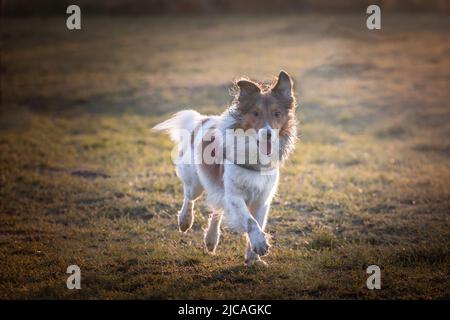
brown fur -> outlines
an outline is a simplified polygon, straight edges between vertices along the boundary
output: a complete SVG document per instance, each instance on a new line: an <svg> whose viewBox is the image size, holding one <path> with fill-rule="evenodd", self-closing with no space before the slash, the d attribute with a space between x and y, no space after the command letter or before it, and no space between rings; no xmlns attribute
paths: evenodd
<svg viewBox="0 0 450 320"><path fill-rule="evenodd" d="M279 129L282 151L281 156L285 157L291 150L295 136L296 119L295 115L296 103L290 78L287 75L287 78L281 79L269 86L265 86L246 79L239 80L236 84L239 90L234 102L229 110L237 118L234 129L242 129L244 130L253 129L257 131L268 124L274 129ZM223 176L224 166L222 160L217 164L208 164L203 161L200 164L203 170L218 184L223 184ZM191 145L195 150L195 152L202 152L208 146L214 142L214 136L210 141L202 139L201 144L194 146L195 139L197 135L210 118L205 118L196 126L191 135ZM292 88L289 95L284 94L280 86L288 84ZM280 80L287 82L282 84Z"/></svg>
<svg viewBox="0 0 450 320"><path fill-rule="evenodd" d="M235 102L239 114L237 123L235 128L247 130L252 128L256 130L263 128L267 122L272 128L280 130L280 137L284 136L289 133L290 129L296 125L295 118L296 101L293 92L293 87L290 96L283 95L280 91L280 80L268 86L251 81L244 77L235 83L239 89L239 94L236 95ZM255 116L255 111L259 115Z"/></svg>
<svg viewBox="0 0 450 320"><path fill-rule="evenodd" d="M243 104L240 104L239 108L241 112L241 117L237 127L243 129L244 131L252 128L257 131L265 126L266 123L270 124L271 128L280 130L280 133L287 130L292 125L291 119L295 117L295 111L293 107L291 107L292 103L280 100L280 99L270 91L269 92L265 92L252 97L251 101L247 101ZM255 116L255 111L259 115Z"/></svg>
<svg viewBox="0 0 450 320"><path fill-rule="evenodd" d="M223 184L223 178L224 166L222 162L218 164L209 164L201 163L200 165L209 177L213 180L215 184L219 185L219 186Z"/></svg>
<svg viewBox="0 0 450 320"><path fill-rule="evenodd" d="M202 127L211 119L207 118L204 118L206 119L201 120L201 122L197 124L192 133L191 134L191 147L194 147L194 144L196 136Z"/></svg>
<svg viewBox="0 0 450 320"><path fill-rule="evenodd" d="M223 174L224 168L222 160L216 164L208 164L203 160L200 165L202 168L213 181L219 185L221 185L223 180ZM192 133L191 138L191 143L195 150L195 152L199 152L203 155L203 151L211 144L215 143L215 138L213 135L210 140L206 139L202 139L201 144L197 146L194 146L195 137L199 132L202 127L208 122L209 118L205 118L196 127ZM215 126L211 126L211 130L215 130ZM213 156L215 156L214 149L213 151Z"/></svg>
<svg viewBox="0 0 450 320"><path fill-rule="evenodd" d="M270 85L266 85L254 82L246 78L243 78L236 82L235 90L237 93L234 101L229 111L236 120L233 128L246 130L251 129L259 130L268 124L274 129L278 129L279 133L281 152L281 159L286 158L288 154L292 151L294 143L296 139L296 127L297 123L295 114L297 105L294 93L294 89L292 79L285 72L281 72L279 78Z"/></svg>

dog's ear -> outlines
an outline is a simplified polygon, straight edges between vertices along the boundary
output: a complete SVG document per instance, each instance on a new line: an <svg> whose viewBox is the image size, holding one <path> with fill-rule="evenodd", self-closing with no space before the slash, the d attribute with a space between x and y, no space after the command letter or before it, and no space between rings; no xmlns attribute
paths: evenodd
<svg viewBox="0 0 450 320"><path fill-rule="evenodd" d="M281 70L276 83L272 88L271 90L274 94L283 98L288 99L292 97L293 95L293 81L292 79L285 71Z"/></svg>
<svg viewBox="0 0 450 320"><path fill-rule="evenodd" d="M260 87L255 83L251 81L247 80L240 80L236 83L239 88L239 100L241 100L247 98L252 97L260 93L261 91Z"/></svg>

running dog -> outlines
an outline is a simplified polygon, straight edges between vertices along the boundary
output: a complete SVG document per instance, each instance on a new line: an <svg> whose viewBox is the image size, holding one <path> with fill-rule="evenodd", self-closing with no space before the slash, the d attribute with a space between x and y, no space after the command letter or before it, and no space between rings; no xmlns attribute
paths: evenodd
<svg viewBox="0 0 450 320"><path fill-rule="evenodd" d="M277 79L270 85L255 82L243 77L234 83L235 97L228 109L219 116L210 116L202 115L193 110L180 111L171 118L155 126L154 130L168 132L171 138L177 145L174 160L177 174L183 183L184 191L184 201L178 216L179 230L186 233L192 226L194 221L194 203L206 190L206 201L212 211L204 239L206 249L213 254L219 241L221 222L223 218L233 230L245 234L247 238L247 246L245 260L247 267L256 264L267 265L261 258L269 252L268 236L264 232L271 202L276 192L279 179L279 168L294 148L296 140L296 103L293 80L286 72L281 71ZM239 144L239 137L244 137Z"/></svg>

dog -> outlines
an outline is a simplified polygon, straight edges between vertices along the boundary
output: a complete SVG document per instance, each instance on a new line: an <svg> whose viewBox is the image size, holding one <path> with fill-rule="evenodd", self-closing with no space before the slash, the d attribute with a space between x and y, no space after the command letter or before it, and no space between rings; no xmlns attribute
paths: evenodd
<svg viewBox="0 0 450 320"><path fill-rule="evenodd" d="M177 175L183 183L184 193L184 201L178 215L178 223L180 232L186 232L192 227L194 220L194 203L206 190L206 201L212 212L210 216L204 238L205 247L208 252L214 253L219 242L221 222L223 218L233 230L246 235L247 243L245 262L248 267L255 264L268 265L260 258L268 253L269 247L268 235L264 232L272 199L276 193L279 180L279 168L294 149L297 135L296 104L293 80L285 71L281 71L275 81L268 85L252 81L247 78L241 78L234 82L234 98L228 109L219 116L204 116L193 110L184 110L177 113L171 118L153 127L154 130L167 132L178 147L173 152ZM239 136L246 138L240 144L235 142ZM227 139L230 135L234 135L232 139ZM255 156L255 143L257 152Z"/></svg>

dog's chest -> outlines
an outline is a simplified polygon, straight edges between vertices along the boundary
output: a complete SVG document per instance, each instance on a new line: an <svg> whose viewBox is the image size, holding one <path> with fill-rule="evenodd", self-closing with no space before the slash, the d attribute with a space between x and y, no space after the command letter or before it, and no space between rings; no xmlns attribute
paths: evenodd
<svg viewBox="0 0 450 320"><path fill-rule="evenodd" d="M250 170L234 165L230 171L231 179L231 187L244 196L246 202L250 202L267 199L269 197L275 192L278 180L278 170L275 170L270 173L263 173Z"/></svg>

